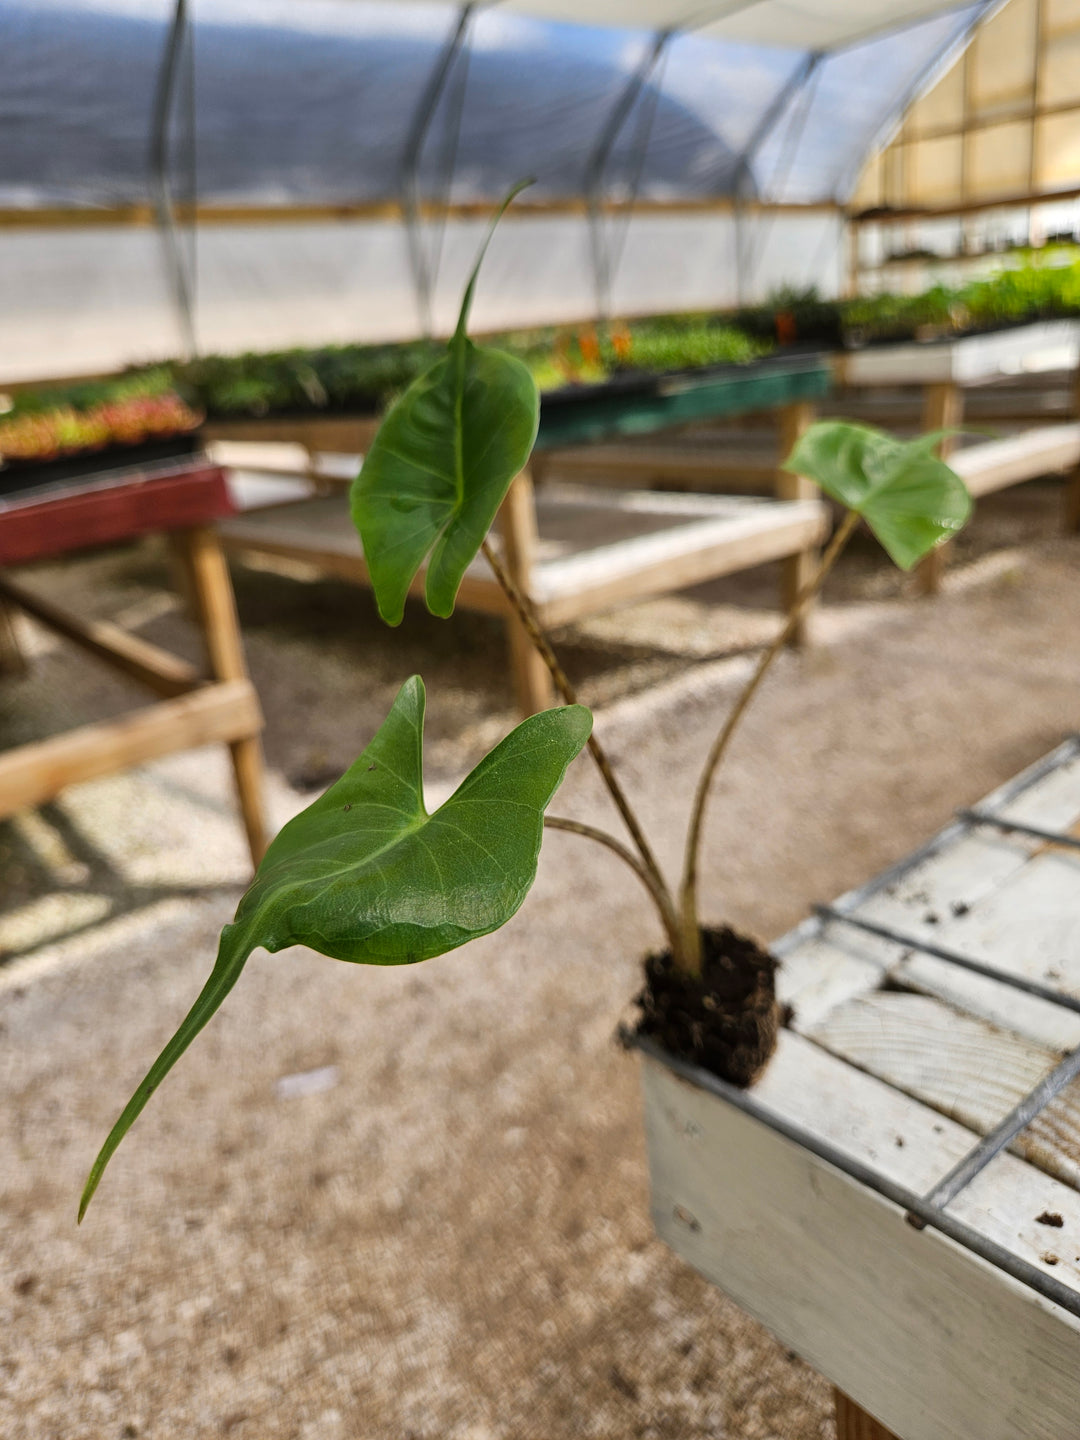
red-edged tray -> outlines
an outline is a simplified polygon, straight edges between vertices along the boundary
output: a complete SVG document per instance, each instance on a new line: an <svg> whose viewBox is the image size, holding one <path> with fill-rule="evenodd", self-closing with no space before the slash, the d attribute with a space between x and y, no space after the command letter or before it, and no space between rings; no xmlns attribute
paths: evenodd
<svg viewBox="0 0 1080 1440"><path fill-rule="evenodd" d="M76 549L124 541L149 533L197 527L235 513L223 469L200 457L159 466L113 471L44 489L12 493L0 500L0 565L21 563L47 558Z"/></svg>

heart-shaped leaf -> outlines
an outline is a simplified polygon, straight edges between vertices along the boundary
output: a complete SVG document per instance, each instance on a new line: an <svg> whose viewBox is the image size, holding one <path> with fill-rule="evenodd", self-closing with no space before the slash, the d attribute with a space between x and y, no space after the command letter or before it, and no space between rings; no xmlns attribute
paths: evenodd
<svg viewBox="0 0 1080 1440"><path fill-rule="evenodd" d="M213 971L194 1005L125 1108L98 1155L84 1189L79 1215L80 1221L110 1158L160 1082L224 1001L257 946L272 952L300 943L340 960L376 964L406 964L434 957L500 927L518 910L535 878L545 808L591 731L591 713L581 705L554 709L529 717L496 746L432 816L424 809L422 781L422 735L426 691L416 675L403 685L387 718L363 754L334 786L282 829L269 848L231 923L223 930Z"/></svg>
<svg viewBox="0 0 1080 1440"><path fill-rule="evenodd" d="M972 511L970 494L960 477L933 452L942 437L939 432L905 442L872 427L837 421L815 423L803 433L783 468L815 481L828 495L862 516L894 562L902 569L910 569L934 547L961 529Z"/></svg>
<svg viewBox="0 0 1080 1440"><path fill-rule="evenodd" d="M478 272L496 223L521 186L511 193L496 216L466 288L458 323L445 357L414 382L386 416L352 487L351 506L380 615L390 625L400 624L409 587L426 559L425 601L432 614L450 616L464 573L476 554L514 477L524 468L537 435L540 397L525 363L496 349L479 347L467 338L466 328Z"/></svg>

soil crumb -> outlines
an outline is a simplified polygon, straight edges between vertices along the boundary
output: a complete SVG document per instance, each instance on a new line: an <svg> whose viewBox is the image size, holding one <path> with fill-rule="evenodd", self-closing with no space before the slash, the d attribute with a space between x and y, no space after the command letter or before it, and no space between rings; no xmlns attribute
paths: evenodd
<svg viewBox="0 0 1080 1440"><path fill-rule="evenodd" d="M669 951L649 956L645 963L646 983L636 1000L640 1010L638 1034L655 1039L674 1055L694 1062L721 1078L744 1088L754 1083L775 1049L780 1018L775 992L775 973L779 962L751 938L726 927L703 930L704 954L701 976L691 976L676 968Z"/></svg>
<svg viewBox="0 0 1080 1440"><path fill-rule="evenodd" d="M1062 1228L1064 1223L1061 1213L1044 1210L1041 1214L1036 1217L1037 1223L1056 1228Z"/></svg>

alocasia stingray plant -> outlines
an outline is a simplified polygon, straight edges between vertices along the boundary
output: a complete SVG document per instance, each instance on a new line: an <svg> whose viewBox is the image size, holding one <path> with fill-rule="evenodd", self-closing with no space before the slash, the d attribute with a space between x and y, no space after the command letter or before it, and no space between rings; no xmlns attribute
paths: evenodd
<svg viewBox="0 0 1080 1440"><path fill-rule="evenodd" d="M904 443L876 430L840 422L815 424L800 439L786 467L813 480L847 510L817 569L733 708L706 761L692 807L681 888L672 892L592 727L591 715L576 699L526 596L517 589L486 535L509 486L528 461L538 426L539 400L531 375L519 360L468 340L466 329L483 249L466 288L457 327L442 358L413 383L388 414L353 486L352 505L380 613L391 625L400 622L407 594L425 565L425 600L433 615L450 616L466 568L482 549L553 676L566 704L526 719L486 756L441 808L428 815L422 796L422 734L425 693L419 676L406 680L377 735L341 779L278 833L221 939L213 971L191 1009L126 1106L94 1162L82 1196L80 1221L115 1150L161 1081L226 998L252 952L303 944L336 959L369 964L411 964L443 953L502 926L518 910L534 879L544 824L591 838L618 853L645 884L656 906L676 968L689 975L700 973L702 948L696 879L704 815L712 778L753 695L861 519L905 570L963 525L971 506L965 487L934 453L939 435ZM586 743L628 830L631 846L601 828L544 814L567 769Z"/></svg>

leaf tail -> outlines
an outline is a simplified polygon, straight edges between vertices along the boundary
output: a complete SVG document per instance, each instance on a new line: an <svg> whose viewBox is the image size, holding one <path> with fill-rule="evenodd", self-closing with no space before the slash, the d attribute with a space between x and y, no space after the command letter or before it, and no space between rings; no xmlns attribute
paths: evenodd
<svg viewBox="0 0 1080 1440"><path fill-rule="evenodd" d="M515 198L525 189L535 183L534 178L529 177L520 181L509 191L491 220L478 254L465 291L455 333L455 339L465 336L468 319L478 275L494 232L503 215Z"/></svg>
<svg viewBox="0 0 1080 1440"><path fill-rule="evenodd" d="M151 1067L112 1128L93 1164L83 1190L78 1211L78 1224L82 1221L110 1159L164 1078L218 1009L237 981L254 947L248 940L248 931L231 924L223 930L214 967L201 992L176 1032Z"/></svg>

